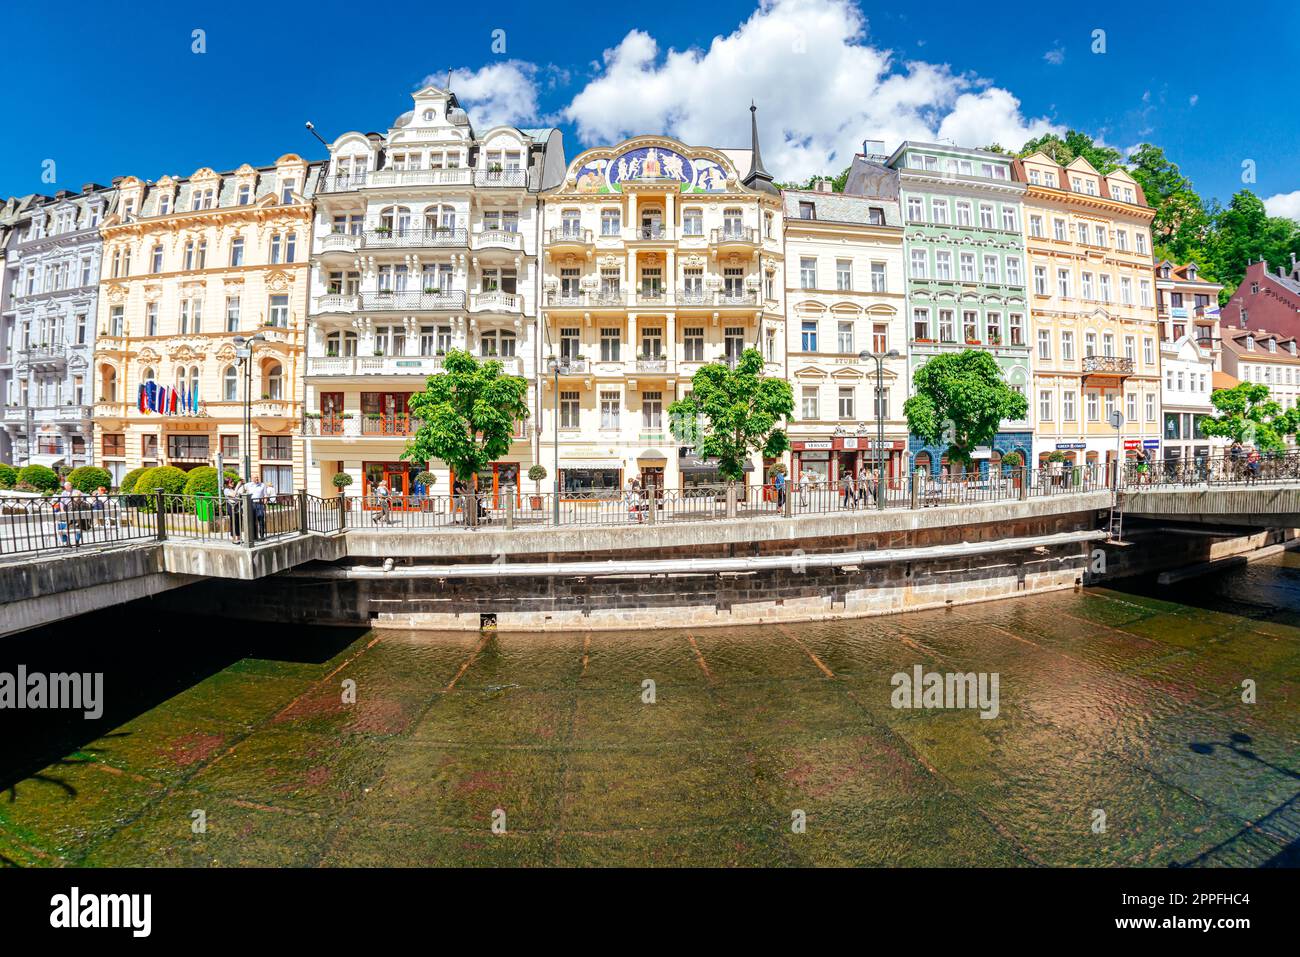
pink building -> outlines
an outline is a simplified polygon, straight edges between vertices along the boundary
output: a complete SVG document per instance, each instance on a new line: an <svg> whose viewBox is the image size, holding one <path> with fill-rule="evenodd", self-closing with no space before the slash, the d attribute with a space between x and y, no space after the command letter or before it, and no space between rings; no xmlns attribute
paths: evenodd
<svg viewBox="0 0 1300 957"><path fill-rule="evenodd" d="M1284 337L1300 337L1300 264L1292 253L1290 271L1281 266L1272 274L1263 261L1250 264L1241 282L1221 313L1221 324L1226 338L1231 330L1240 329L1262 330L1277 333Z"/></svg>

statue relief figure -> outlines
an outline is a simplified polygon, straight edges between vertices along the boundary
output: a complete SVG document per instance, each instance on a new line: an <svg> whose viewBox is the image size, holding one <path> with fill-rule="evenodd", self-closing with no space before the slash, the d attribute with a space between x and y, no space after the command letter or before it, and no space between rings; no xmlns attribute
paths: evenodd
<svg viewBox="0 0 1300 957"><path fill-rule="evenodd" d="M643 165L642 174L642 178L656 178L662 176L662 166L656 149L651 148L648 152Z"/></svg>
<svg viewBox="0 0 1300 957"><path fill-rule="evenodd" d="M663 166L668 176L683 181L689 180L684 170L682 157L676 154L670 153L665 155L663 162Z"/></svg>

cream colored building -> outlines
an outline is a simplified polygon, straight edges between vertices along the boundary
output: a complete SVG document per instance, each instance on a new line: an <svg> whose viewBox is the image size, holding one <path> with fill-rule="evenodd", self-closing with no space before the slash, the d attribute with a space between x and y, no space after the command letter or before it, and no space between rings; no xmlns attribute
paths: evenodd
<svg viewBox="0 0 1300 957"><path fill-rule="evenodd" d="M859 155L853 164L844 194L830 192L828 180L816 191L784 191L787 324L787 366L795 403L795 416L790 425L792 481L800 482L832 482L863 467L882 468L894 487L907 475L908 430L902 409L907 396L906 292L898 172ZM862 351L883 357L892 349L898 356L882 360L880 410L883 421L883 449L877 426L877 372L875 360L859 358Z"/></svg>
<svg viewBox="0 0 1300 957"><path fill-rule="evenodd" d="M690 391L692 375L705 363L724 360L754 346L763 353L768 375L784 376L784 291L781 199L758 154L756 122L750 151L692 147L665 136L639 136L610 147L585 151L570 164L564 184L542 196L544 236L543 361L538 371L541 388L541 459L552 472L557 437L561 490L569 498L611 496L635 477L668 490L719 481L716 468L670 434L669 405ZM759 483L764 462L756 455L745 481ZM558 392L547 359L561 363Z"/></svg>
<svg viewBox="0 0 1300 957"><path fill-rule="evenodd" d="M428 468L437 478L433 494L448 494L453 478L445 463L411 461L400 458L421 423L408 414L407 402L443 369L443 358L450 349L467 350L480 359L500 359L504 372L528 379L530 409L536 418L539 399L534 379L540 345L536 321L540 283L538 191L561 181L565 167L559 131L502 127L477 130L451 90L430 86L412 94L413 108L399 116L385 134L346 132L332 141L330 166L317 191L304 434L310 491L327 496L336 494L331 477L342 472L354 477L350 494L366 496L382 479L397 496L400 507L419 508L422 500L416 477ZM520 421L510 451L477 477L479 489L500 509L512 492L518 505L525 476L537 453L532 421Z"/></svg>
<svg viewBox="0 0 1300 957"><path fill-rule="evenodd" d="M101 226L104 243L94 360L96 460L117 472L156 464L186 469L216 463L218 455L232 468L248 467L282 493L303 487L302 445L294 436L301 412L313 184L319 169L290 153L269 167L244 166L223 174L204 167L186 179L166 176L152 183L131 176L116 181L119 205ZM141 410L165 389L173 390L178 402L164 411ZM237 357L236 336L255 340L247 366ZM245 435L245 401L248 405L249 435Z"/></svg>
<svg viewBox="0 0 1300 957"><path fill-rule="evenodd" d="M1039 464L1056 450L1075 464L1112 462L1119 447L1127 458L1143 447L1151 458L1158 458L1161 432L1159 330L1155 308L1150 227L1154 215L1137 183L1122 168L1102 177L1083 157L1064 167L1040 151L1015 163L1015 177L1026 185L1023 220L1029 266L1033 387L1029 398ZM1121 411L1125 420L1119 436L1109 422L1112 411Z"/></svg>

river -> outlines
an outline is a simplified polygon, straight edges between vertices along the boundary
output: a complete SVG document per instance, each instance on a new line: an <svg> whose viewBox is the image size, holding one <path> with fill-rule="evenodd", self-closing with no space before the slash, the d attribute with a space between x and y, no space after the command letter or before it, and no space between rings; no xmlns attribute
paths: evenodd
<svg viewBox="0 0 1300 957"><path fill-rule="evenodd" d="M0 864L39 865L1272 865L1300 863L1300 555L1290 554L1170 588L1092 589L872 619L687 632L491 635L269 627L208 619L161 618L144 602L7 639L0 648L0 670L103 672L105 714L93 721L69 712L0 710ZM911 675L973 673L998 682L995 709L898 707L894 675Z"/></svg>

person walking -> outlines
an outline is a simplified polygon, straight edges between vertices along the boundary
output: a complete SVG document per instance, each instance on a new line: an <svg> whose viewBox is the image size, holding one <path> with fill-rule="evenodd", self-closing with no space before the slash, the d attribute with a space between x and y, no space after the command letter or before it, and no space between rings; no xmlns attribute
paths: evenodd
<svg viewBox="0 0 1300 957"><path fill-rule="evenodd" d="M55 515L59 543L65 546L70 545L70 524L73 486L70 481L65 481L62 486L62 490L53 500L51 504Z"/></svg>
<svg viewBox="0 0 1300 957"><path fill-rule="evenodd" d="M377 524L389 524L390 490L386 482L382 480L371 488L376 508L372 515L372 523Z"/></svg>
<svg viewBox="0 0 1300 957"><path fill-rule="evenodd" d="M848 470L841 476L839 484L841 495L841 507L846 508L853 507L856 503L856 494L855 483L852 471Z"/></svg>
<svg viewBox="0 0 1300 957"><path fill-rule="evenodd" d="M1246 457L1245 463L1246 467L1246 484L1253 484L1258 481L1262 465L1262 458L1257 448L1251 448Z"/></svg>
<svg viewBox="0 0 1300 957"><path fill-rule="evenodd" d="M859 466L856 477L857 500L861 506L866 507L870 504L870 498L874 495L873 484L870 480L871 473L867 468L865 464Z"/></svg>
<svg viewBox="0 0 1300 957"><path fill-rule="evenodd" d="M639 524L642 520L640 509L638 481L634 477L628 481L627 490L624 497L624 502L628 512L630 522Z"/></svg>
<svg viewBox="0 0 1300 957"><path fill-rule="evenodd" d="M786 481L784 472L777 471L773 476L773 487L776 494L777 505L779 509L784 510L786 495Z"/></svg>

